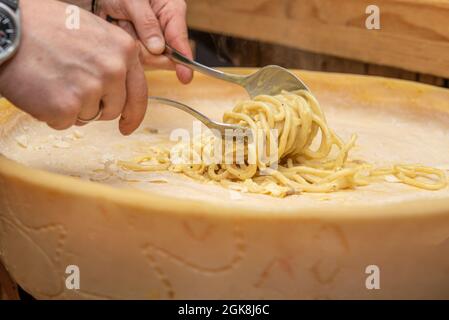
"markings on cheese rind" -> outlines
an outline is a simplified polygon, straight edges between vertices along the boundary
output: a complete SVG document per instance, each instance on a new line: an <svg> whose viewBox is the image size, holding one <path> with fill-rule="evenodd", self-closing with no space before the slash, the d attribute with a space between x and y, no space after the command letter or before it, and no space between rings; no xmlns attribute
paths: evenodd
<svg viewBox="0 0 449 320"><path fill-rule="evenodd" d="M242 261L246 253L246 244L242 231L241 233L240 226L234 225L233 230L233 235L235 251L234 255L230 262L222 266L216 267L211 267L201 266L193 262L188 261L178 255L174 254L167 250L163 248L157 246L153 244L148 243L144 248L153 250L162 256L164 256L177 263L191 269L191 270L205 274L216 274L226 272L235 269L238 264Z"/></svg>
<svg viewBox="0 0 449 320"><path fill-rule="evenodd" d="M291 265L290 258L284 257L285 258L281 257L279 258L275 258L270 261L262 271L260 275L259 274L259 279L254 283L254 287L259 288L263 287L263 286L271 274L272 270L277 266L281 267L281 271L282 270L292 279L294 278L294 274L293 269Z"/></svg>
<svg viewBox="0 0 449 320"><path fill-rule="evenodd" d="M214 228L214 225L207 223L207 227L202 230L199 230L200 228L193 227L192 224L187 221L182 221L182 225L184 229L189 236L191 238L197 241L205 241L207 238L212 232Z"/></svg>
<svg viewBox="0 0 449 320"><path fill-rule="evenodd" d="M50 299L57 299L63 296L67 291L64 286L65 278L64 269L61 263L61 259L64 249L67 237L67 231L63 225L53 223L37 226L32 226L17 217L17 215L13 213L18 211L17 210L13 211L9 197L13 195L0 192L0 196L2 196L6 210L9 214L10 219L0 215L0 220L7 220L17 228L23 232L26 230L25 234L30 237L29 232L35 232L39 233L46 232L57 232L59 235L53 257L49 257L47 253L41 248L44 255L50 259L52 264L54 265L53 270L59 270L58 284L60 284L60 289L58 293L53 294L43 293L38 290L38 288L26 288L31 293L38 293L39 297ZM80 290L75 293L80 296L86 296L91 299L99 299L97 298L106 299L113 299L115 297L91 292L84 290ZM13 208L22 211L26 209L26 205L25 207L21 205L19 208ZM30 240L33 243L37 245L34 241ZM10 221L12 217L14 221ZM74 290L69 292L74 293Z"/></svg>
<svg viewBox="0 0 449 320"><path fill-rule="evenodd" d="M328 223L326 224L321 226L321 227L318 233L315 237L319 236L322 231L325 230L329 230L336 236L345 252L349 253L350 252L350 248L349 243L341 227L335 224Z"/></svg>
<svg viewBox="0 0 449 320"><path fill-rule="evenodd" d="M338 266L333 267L330 271L325 271L324 272L322 264L323 265L321 260L318 260L310 269L310 270L315 280L321 284L331 284L334 280L340 271L340 267Z"/></svg>
<svg viewBox="0 0 449 320"><path fill-rule="evenodd" d="M332 237L333 238L338 241L331 241L331 243L335 243L338 247L333 250L341 249L340 254L348 254L350 251L350 247L349 242L346 237L344 232L341 227L336 224L326 223L320 227L317 233L314 237L318 240L324 239L328 241L320 245L323 248L328 249L329 241ZM324 261L320 257L312 266L309 270L312 274L314 278L318 283L326 285L331 284L335 279L339 273L341 268L333 259Z"/></svg>
<svg viewBox="0 0 449 320"><path fill-rule="evenodd" d="M5 207L5 211L1 213L0 218L1 219L10 223L17 231L22 233L33 244L39 249L43 257L49 259L51 264L53 265L52 270L59 270L58 275L59 282L54 284L59 287L59 292L50 294L41 292L46 298L54 298L60 295L64 292L64 285L63 287L64 277L60 265L60 260L65 244L67 236L67 231L61 224L49 223L36 226L31 226L18 217L21 216L26 216L31 207L26 200L29 199L15 196L13 188L7 188L0 192L0 196ZM39 234L47 232L54 232L58 235L56 246L54 254L51 258L48 253L39 245L35 242L30 234L33 233ZM40 292L38 287L34 292ZM0 185L4 184L2 180L0 180ZM25 288L32 292L32 288Z"/></svg>
<svg viewBox="0 0 449 320"><path fill-rule="evenodd" d="M150 245L143 247L143 252L153 270L155 271L166 292L168 298L173 299L174 299L175 295L175 292L171 283L168 277L163 270L152 253L151 254L152 249Z"/></svg>
<svg viewBox="0 0 449 320"><path fill-rule="evenodd" d="M21 266L16 262L14 266L10 268L11 271L19 284L26 290L32 293L39 298L43 298L50 299L58 296L65 291L62 283L61 272L58 272L59 269L58 264L41 246L37 244L33 238L26 230L23 226L19 226L13 221L5 217L0 216L0 220L4 221L4 225L9 224L15 235L15 244L28 246L29 251L28 253L32 252L34 254L39 256L39 261L34 261L45 265L46 273L46 282L45 289L54 286L55 292L42 291L43 287L30 287L30 283L28 273L29 273L28 266ZM5 264L8 266L8 255L3 255ZM5 244L2 244L2 251L5 247ZM37 282L33 280L32 286ZM29 248L33 247L34 251ZM23 247L21 253L22 253L24 248Z"/></svg>
<svg viewBox="0 0 449 320"><path fill-rule="evenodd" d="M242 233L239 226L235 225L234 224L233 231L234 244L236 248L236 253L232 259L231 262L223 266L216 268L210 268L197 265L182 258L164 249L153 244L148 244L143 247L143 252L148 261L157 274L159 278L166 290L167 296L172 300L175 296L175 292L172 284L168 277L156 260L153 253L156 253L180 264L196 272L204 274L219 274L234 269L243 258L246 250L246 244Z"/></svg>
<svg viewBox="0 0 449 320"><path fill-rule="evenodd" d="M309 269L314 279L319 283L323 285L328 285L332 283L340 272L340 266L325 262L321 259L318 259ZM341 251L341 253L350 253L350 247L345 235L340 226L328 223L318 227L317 233L312 238L313 241L320 241L324 232L325 238L331 237L336 239L332 242L337 244ZM275 267L281 267L283 271L291 277L293 277L291 262L286 258L274 258L268 262L268 263L263 269L253 287L259 288L264 287L264 285L272 274Z"/></svg>

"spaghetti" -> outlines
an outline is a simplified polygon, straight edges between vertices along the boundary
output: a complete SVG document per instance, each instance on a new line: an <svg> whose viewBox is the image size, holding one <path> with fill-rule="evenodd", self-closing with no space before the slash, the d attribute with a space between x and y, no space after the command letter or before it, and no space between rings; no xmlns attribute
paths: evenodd
<svg viewBox="0 0 449 320"><path fill-rule="evenodd" d="M318 102L308 91L301 90L294 92L287 92L274 96L261 95L251 100L238 103L233 110L224 114L224 122L250 128L253 133L253 142L243 141L234 141L230 152L225 148L217 148L220 144L224 145L225 141L211 134L204 134L189 143L180 143L173 148L181 157L181 161L173 159L173 151L158 147L152 148L147 155L128 161L118 161L120 168L135 171L169 171L182 173L192 178L203 181L213 181L231 189L246 192L265 194L279 197L306 192L326 193L366 185L386 176L394 176L397 181L419 188L429 190L438 190L447 186L447 179L444 172L438 169L419 165L400 164L382 168L376 168L368 163L348 159L348 154L355 144L357 136L353 135L346 143L329 128L324 114ZM206 149L216 156L218 152L223 156L221 161L209 163L202 157ZM237 162L235 156L239 153L243 155L243 161ZM261 157L266 154L275 155L270 157ZM191 160L195 158L201 160L197 163ZM228 162L222 159L234 160Z"/></svg>

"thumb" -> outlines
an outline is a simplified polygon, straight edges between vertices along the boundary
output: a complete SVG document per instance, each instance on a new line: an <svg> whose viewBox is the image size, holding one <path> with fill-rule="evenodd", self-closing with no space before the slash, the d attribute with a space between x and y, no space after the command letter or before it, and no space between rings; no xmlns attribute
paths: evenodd
<svg viewBox="0 0 449 320"><path fill-rule="evenodd" d="M149 52L155 55L159 55L163 53L165 49L165 42L160 24L150 5L148 0L140 0L136 1L125 1L128 13L140 40L145 46Z"/></svg>

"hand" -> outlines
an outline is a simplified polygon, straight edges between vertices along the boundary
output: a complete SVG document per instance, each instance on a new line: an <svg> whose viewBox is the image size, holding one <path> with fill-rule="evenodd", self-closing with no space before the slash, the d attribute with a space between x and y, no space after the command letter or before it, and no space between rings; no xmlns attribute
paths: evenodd
<svg viewBox="0 0 449 320"><path fill-rule="evenodd" d="M119 25L132 35L138 38L144 46L146 50L142 51L141 58L146 65L157 68L176 69L177 75L180 81L184 83L188 83L192 80L193 72L187 67L180 65L176 65L168 58L162 55L165 48L165 41L170 45L192 59L192 52L188 40L188 36L186 22L186 5L184 0L98 0L98 6L97 14L104 18L109 16L115 19L120 20Z"/></svg>
<svg viewBox="0 0 449 320"><path fill-rule="evenodd" d="M119 127L122 134L130 134L140 125L146 111L148 90L143 68L139 60L139 47L134 39L121 29L81 9L80 30L69 30L65 25L67 5L53 0L21 0L23 41L16 55L0 68L0 92L13 103L39 120L44 121L54 129L65 129L77 123L77 119L91 119L99 112L100 104L103 104L103 113L100 120L112 120L121 116Z"/></svg>

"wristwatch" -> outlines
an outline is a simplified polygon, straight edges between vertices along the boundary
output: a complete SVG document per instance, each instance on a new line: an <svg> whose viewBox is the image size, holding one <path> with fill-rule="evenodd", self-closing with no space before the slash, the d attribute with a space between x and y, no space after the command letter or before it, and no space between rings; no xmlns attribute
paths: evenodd
<svg viewBox="0 0 449 320"><path fill-rule="evenodd" d="M17 50L19 46L21 34L19 0L0 0L0 64L4 63L7 60L12 57Z"/></svg>

